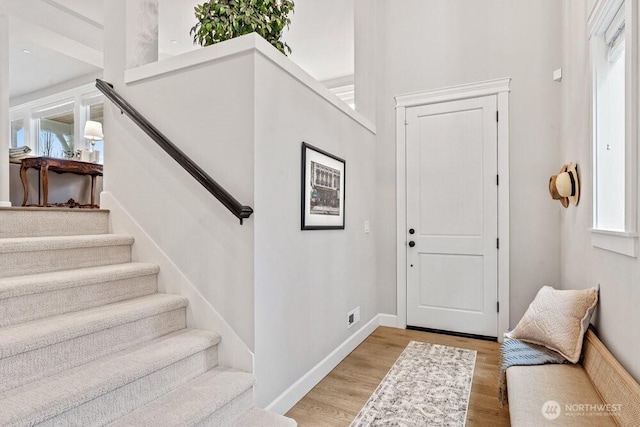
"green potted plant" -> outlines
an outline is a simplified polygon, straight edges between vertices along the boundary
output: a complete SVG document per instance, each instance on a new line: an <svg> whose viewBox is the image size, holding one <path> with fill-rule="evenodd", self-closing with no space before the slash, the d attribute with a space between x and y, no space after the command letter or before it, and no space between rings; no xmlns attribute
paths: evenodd
<svg viewBox="0 0 640 427"><path fill-rule="evenodd" d="M209 0L199 5L194 8L197 22L190 32L194 39L194 43L206 46L250 33L256 32L284 54L292 53L290 47L281 40L283 30L289 26L290 22L289 14L294 11L294 0Z"/></svg>

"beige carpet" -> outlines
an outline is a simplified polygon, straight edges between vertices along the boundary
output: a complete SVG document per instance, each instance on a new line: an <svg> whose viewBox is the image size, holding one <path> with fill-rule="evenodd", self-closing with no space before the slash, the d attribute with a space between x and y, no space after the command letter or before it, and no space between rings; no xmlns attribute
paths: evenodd
<svg viewBox="0 0 640 427"><path fill-rule="evenodd" d="M0 208L0 426L103 426L111 423L115 426L160 427L253 425L257 426L288 427L296 425L295 421L253 407L254 375L218 365L218 344L225 339L216 332L187 328L186 312L189 302L184 296L159 293L157 281L159 270L157 265L132 261L133 236L109 234L109 213L105 211L58 209L18 209Z"/></svg>

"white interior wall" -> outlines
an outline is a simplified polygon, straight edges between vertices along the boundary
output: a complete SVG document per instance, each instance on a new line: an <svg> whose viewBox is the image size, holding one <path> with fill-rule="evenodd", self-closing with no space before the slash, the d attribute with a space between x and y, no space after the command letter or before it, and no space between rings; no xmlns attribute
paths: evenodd
<svg viewBox="0 0 640 427"><path fill-rule="evenodd" d="M227 53L219 59L131 83L116 83L116 90L242 202L253 206L256 212L244 226L195 183L126 118L120 116L118 109L107 103L105 110L105 134L112 142L105 154L106 188L185 275L255 353L256 403L266 406L376 315L374 233L364 234L364 219L369 219L375 231L374 196L375 192L374 133L352 116L356 114L262 40L259 50L270 54L236 53L229 43L194 52L189 58L215 51ZM310 142L347 159L347 230L300 232L300 142ZM361 309L361 323L347 330L347 312L358 305ZM121 56L112 62L122 70L104 69L107 80L120 81L124 60ZM243 47L256 37L248 35L234 43ZM168 62L163 61L146 68L165 68ZM114 49L124 40L110 39ZM139 69L127 76L145 74Z"/></svg>
<svg viewBox="0 0 640 427"><path fill-rule="evenodd" d="M354 58L355 70L354 75L355 109L373 122L376 123L376 103L377 99L376 86L378 73L384 76L384 63L377 63L377 14L377 3L369 0L354 0L354 8L357 12L354 17Z"/></svg>
<svg viewBox="0 0 640 427"><path fill-rule="evenodd" d="M109 104L105 109L106 137L111 143L105 153L105 189L110 191L236 331L249 347L253 349L253 223L251 219L241 226L238 219L202 187L127 118L120 117L118 109ZM115 87L118 91L172 141L242 203L253 205L253 153L252 59L244 57L214 67L205 67L127 87Z"/></svg>
<svg viewBox="0 0 640 427"><path fill-rule="evenodd" d="M396 313L395 210L395 183L396 177L394 96L407 93L505 77L512 77L510 99L510 119L511 305L511 326L518 321L541 286L558 283L560 276L559 245L559 214L556 205L550 202L547 187L549 175L559 169L560 109L560 86L552 80L552 71L560 66L561 56L560 2L549 0L514 2L506 0L487 0L470 2L465 0L382 0L377 3L376 44L360 54L376 55L376 76L368 69L356 69L356 80L367 87L371 78L376 78L377 110L376 196L379 204L389 207L378 211L377 267L379 312ZM359 41L366 28L356 28L356 52L360 47ZM356 7L366 7L366 3L356 3Z"/></svg>
<svg viewBox="0 0 640 427"><path fill-rule="evenodd" d="M105 187L247 344L253 351L255 343L256 402L265 406L377 314L374 272L374 234L364 234L363 219L373 220L375 182L373 133L350 116L338 100L329 102L307 85L315 83L285 58L279 69L265 58L255 70L255 54L238 54L221 45L217 48L229 55L219 60L125 85L124 80L126 42L121 32L126 6L124 0L115 0L105 8L105 79L145 116L243 203L253 206L257 212L244 226L198 185L111 104L105 106L105 136L111 143L105 153ZM347 158L347 231L300 232L300 144L304 139ZM347 331L347 312L358 304L361 308L362 322ZM260 131L254 155L255 119Z"/></svg>
<svg viewBox="0 0 640 427"><path fill-rule="evenodd" d="M577 162L580 168L581 194L579 206L566 209L559 208L561 220L560 250L562 286L568 289L581 289L600 285L600 300L594 323L598 330L599 336L616 357L636 379L640 381L640 327L640 311L638 307L640 301L640 260L593 247L590 241L593 196L591 159L592 141L591 116L591 77L586 22L591 5L581 0L567 0L562 3L563 42L562 119L561 160Z"/></svg>
<svg viewBox="0 0 640 427"><path fill-rule="evenodd" d="M104 188L110 192L235 331L251 350L254 342L253 301L253 220L247 220L244 225L202 187L110 102L105 101L105 139L110 143L105 149L105 171ZM124 85L124 78L126 45L124 20L126 8L125 0L114 0L105 4L105 79L115 85L115 89L160 130L243 204L253 205L253 58L246 56L237 57L219 64L196 67L188 73L178 72L149 80L142 84Z"/></svg>
<svg viewBox="0 0 640 427"><path fill-rule="evenodd" d="M255 145L255 322L256 328L255 369L257 380L255 391L256 404L261 407L271 402L377 314L375 274L375 237L381 227L375 218L383 207L376 202L375 149L375 135L304 85L263 57L258 55L256 64ZM300 230L301 187L301 145L304 141L346 160L345 230ZM347 313L358 305L361 310L361 322L347 329ZM371 220L371 233L364 234L364 220Z"/></svg>
<svg viewBox="0 0 640 427"><path fill-rule="evenodd" d="M0 164L4 165L0 170L0 206L11 206L10 199L9 169L6 166L9 161L8 150L10 146L9 111L9 67L10 67L8 50L9 44L9 23L7 15L0 13L0 117L2 117L2 123L0 123Z"/></svg>

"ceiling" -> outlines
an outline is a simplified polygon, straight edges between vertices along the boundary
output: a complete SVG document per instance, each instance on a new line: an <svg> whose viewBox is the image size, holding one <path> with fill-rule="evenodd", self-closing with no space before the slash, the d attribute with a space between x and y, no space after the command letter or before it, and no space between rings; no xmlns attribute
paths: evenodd
<svg viewBox="0 0 640 427"><path fill-rule="evenodd" d="M103 21L104 0L1 0L0 12L10 15L10 99L15 99L60 84L81 80L85 75L87 82L102 71ZM323 81L353 75L353 0L296 0L290 28L283 37L292 49L291 59L318 80ZM189 31L194 24L193 7L203 0L159 0L159 58L162 59L195 49Z"/></svg>

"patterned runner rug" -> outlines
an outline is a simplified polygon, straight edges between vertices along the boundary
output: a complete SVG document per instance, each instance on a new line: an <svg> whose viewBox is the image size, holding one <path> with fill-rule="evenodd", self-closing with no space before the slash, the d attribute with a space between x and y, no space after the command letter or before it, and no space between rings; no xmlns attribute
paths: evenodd
<svg viewBox="0 0 640 427"><path fill-rule="evenodd" d="M372 426L465 426L466 417L476 358L476 351L434 344L411 341L400 356L351 424L351 427Z"/></svg>

